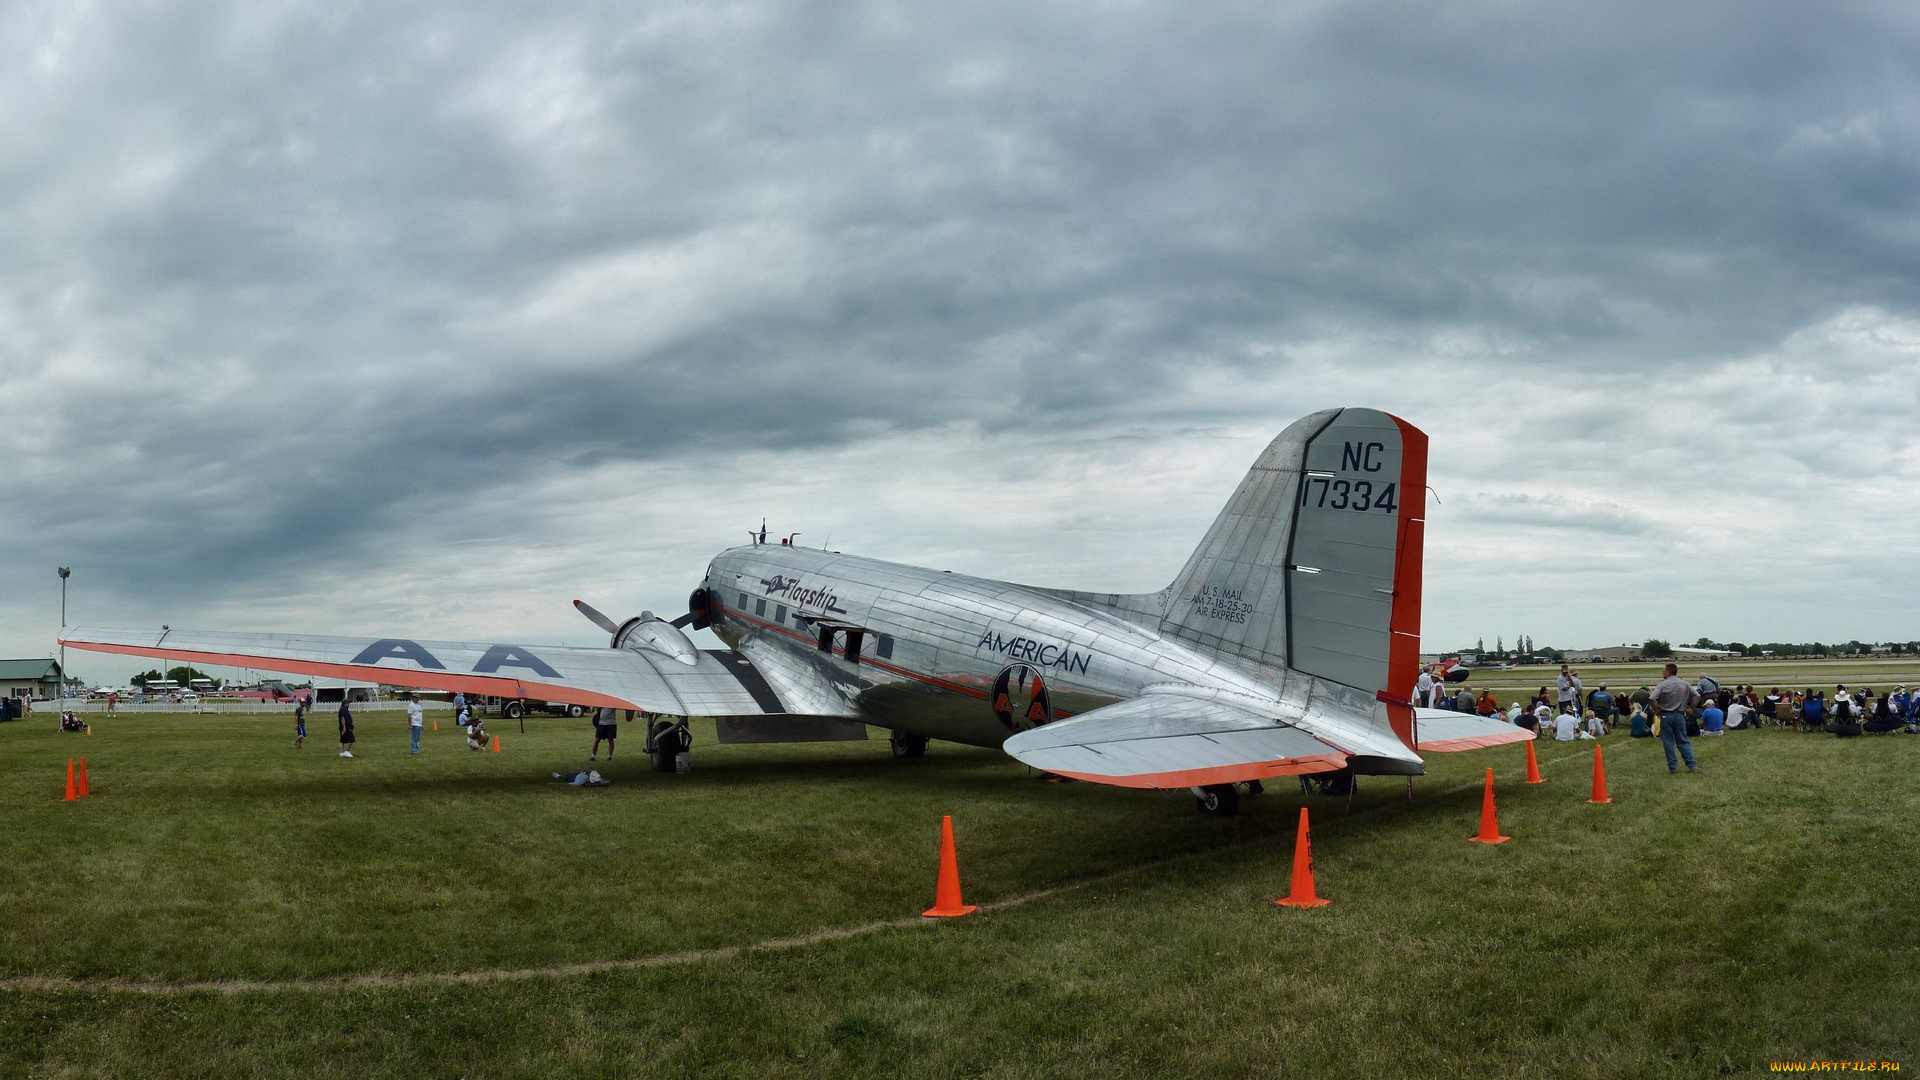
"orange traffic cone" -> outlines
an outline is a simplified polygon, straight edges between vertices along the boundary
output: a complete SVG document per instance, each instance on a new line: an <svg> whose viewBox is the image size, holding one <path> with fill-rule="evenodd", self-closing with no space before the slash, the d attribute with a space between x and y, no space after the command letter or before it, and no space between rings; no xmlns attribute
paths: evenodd
<svg viewBox="0 0 1920 1080"><path fill-rule="evenodd" d="M1495 803L1493 769L1489 766L1486 775L1480 831L1477 836L1469 838L1471 842L1494 844L1506 842L1512 838L1499 833Z"/></svg>
<svg viewBox="0 0 1920 1080"><path fill-rule="evenodd" d="M1288 896L1275 901L1275 905L1311 908L1326 905L1330 900L1316 896L1312 864L1308 810L1303 806L1300 811L1293 865L1291 891Z"/></svg>
<svg viewBox="0 0 1920 1080"><path fill-rule="evenodd" d="M1594 760L1592 790L1592 794L1588 802L1596 804L1607 804L1611 802L1608 792L1602 751L1602 747L1596 743L1594 750Z"/></svg>
<svg viewBox="0 0 1920 1080"><path fill-rule="evenodd" d="M73 759L69 758L66 780L65 801L75 801L78 797L75 784L75 776Z"/></svg>
<svg viewBox="0 0 1920 1080"><path fill-rule="evenodd" d="M85 735L90 736L91 734L91 728L90 724L85 726Z"/></svg>
<svg viewBox="0 0 1920 1080"><path fill-rule="evenodd" d="M977 906L963 903L950 814L942 819L942 842L936 890L936 901L934 906L922 913L927 917L955 917L967 915L975 911Z"/></svg>
<svg viewBox="0 0 1920 1080"><path fill-rule="evenodd" d="M432 731L437 732L438 728L437 719L432 722Z"/></svg>
<svg viewBox="0 0 1920 1080"><path fill-rule="evenodd" d="M1526 741L1527 765L1525 782L1529 784L1545 783L1539 771L1533 738Z"/></svg>
<svg viewBox="0 0 1920 1080"><path fill-rule="evenodd" d="M79 768L77 792L79 797L87 797L91 794L87 776L86 761L83 755L79 760Z"/></svg>
<svg viewBox="0 0 1920 1080"><path fill-rule="evenodd" d="M496 734L493 739L491 749L492 752L497 753L501 751L500 737Z"/></svg>

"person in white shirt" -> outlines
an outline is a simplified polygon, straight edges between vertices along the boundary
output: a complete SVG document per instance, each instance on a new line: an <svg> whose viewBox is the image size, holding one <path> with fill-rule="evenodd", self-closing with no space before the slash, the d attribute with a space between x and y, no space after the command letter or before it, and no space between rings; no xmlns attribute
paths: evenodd
<svg viewBox="0 0 1920 1080"><path fill-rule="evenodd" d="M420 746L423 724L423 710L418 698L417 694L409 694L406 707L409 720L411 744L411 753L416 754L420 753Z"/></svg>
<svg viewBox="0 0 1920 1080"><path fill-rule="evenodd" d="M1579 720L1571 712L1563 712L1554 720L1555 741L1574 741L1578 736Z"/></svg>
<svg viewBox="0 0 1920 1080"><path fill-rule="evenodd" d="M1585 712L1584 725L1586 732L1594 738L1598 738L1606 733L1603 722L1595 710L1588 708Z"/></svg>
<svg viewBox="0 0 1920 1080"><path fill-rule="evenodd" d="M1753 710L1743 703L1736 701L1727 709L1727 728L1744 728L1751 718Z"/></svg>
<svg viewBox="0 0 1920 1080"><path fill-rule="evenodd" d="M1435 681L1429 667L1423 666L1417 680L1415 692L1415 704L1421 707L1433 707L1432 698L1435 686Z"/></svg>
<svg viewBox="0 0 1920 1080"><path fill-rule="evenodd" d="M1516 700L1511 705L1506 714L1506 718L1509 723L1517 724L1524 710L1520 702Z"/></svg>

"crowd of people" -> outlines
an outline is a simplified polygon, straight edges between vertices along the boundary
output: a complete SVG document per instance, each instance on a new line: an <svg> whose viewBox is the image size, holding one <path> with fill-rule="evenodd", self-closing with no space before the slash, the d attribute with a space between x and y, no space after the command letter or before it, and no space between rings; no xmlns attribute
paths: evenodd
<svg viewBox="0 0 1920 1080"><path fill-rule="evenodd" d="M1830 696L1825 690L1774 687L1763 693L1753 684L1726 688L1704 673L1691 684L1678 677L1676 665L1667 664L1662 682L1614 692L1603 682L1588 691L1578 672L1563 664L1553 686L1543 686L1527 700L1516 699L1502 707L1489 689L1448 688L1436 667L1424 669L1416 686L1415 705L1500 718L1535 732L1535 737L1569 741L1601 738L1623 723L1632 738L1660 738L1667 746L1669 766L1677 771L1676 750L1692 771L1699 771L1691 756L1690 738L1722 736L1728 731L1773 726L1831 733L1841 737L1900 732L1920 734L1920 683L1911 689L1902 685L1882 694L1869 687L1837 686Z"/></svg>
<svg viewBox="0 0 1920 1080"><path fill-rule="evenodd" d="M452 700L456 724L465 731L467 748L474 750L487 750L490 736L478 711L470 707L464 695L456 693ZM339 738L339 757L352 758L357 737L352 702L343 696L336 715ZM408 693L405 698L409 735L410 754L420 754L424 721L424 712L417 693ZM311 693L295 698L295 725L294 748L303 750L307 735L306 721L312 706Z"/></svg>

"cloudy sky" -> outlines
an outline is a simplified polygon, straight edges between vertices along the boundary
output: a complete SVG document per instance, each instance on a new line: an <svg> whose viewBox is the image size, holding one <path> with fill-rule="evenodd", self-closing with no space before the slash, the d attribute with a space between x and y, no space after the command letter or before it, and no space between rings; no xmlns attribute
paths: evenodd
<svg viewBox="0 0 1920 1080"><path fill-rule="evenodd" d="M1433 437L1425 631L1430 648L1527 633L1541 642L1920 638L1914 567L1920 552L1920 9L1910 4L1147 3L873 4L98 3L19 0L0 7L0 655L45 655L59 624L57 565L71 565L70 622L588 642L600 637L566 602L679 612L711 553L756 527L885 558L1052 585L1146 592L1169 581L1264 442L1307 410L1365 404L1403 415ZM79 675L114 680L142 666L77 654Z"/></svg>

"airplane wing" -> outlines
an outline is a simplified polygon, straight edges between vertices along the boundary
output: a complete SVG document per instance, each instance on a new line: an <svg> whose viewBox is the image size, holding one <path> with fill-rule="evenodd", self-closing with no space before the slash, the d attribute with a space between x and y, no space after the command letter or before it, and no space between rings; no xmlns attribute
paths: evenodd
<svg viewBox="0 0 1920 1080"><path fill-rule="evenodd" d="M1437 709L1415 708L1417 738L1416 749L1421 752L1455 752L1525 741L1533 737L1533 733L1500 719Z"/></svg>
<svg viewBox="0 0 1920 1080"><path fill-rule="evenodd" d="M1013 735L1003 746L1008 753L1025 764L1054 774L1117 786L1143 788L1174 788L1214 785L1344 768L1349 753L1301 728L1221 700L1151 693Z"/></svg>
<svg viewBox="0 0 1920 1080"><path fill-rule="evenodd" d="M699 651L691 664L663 653L625 649L279 634L70 628L62 643L81 649L417 687L683 715L726 716L794 713L745 656L729 651Z"/></svg>

